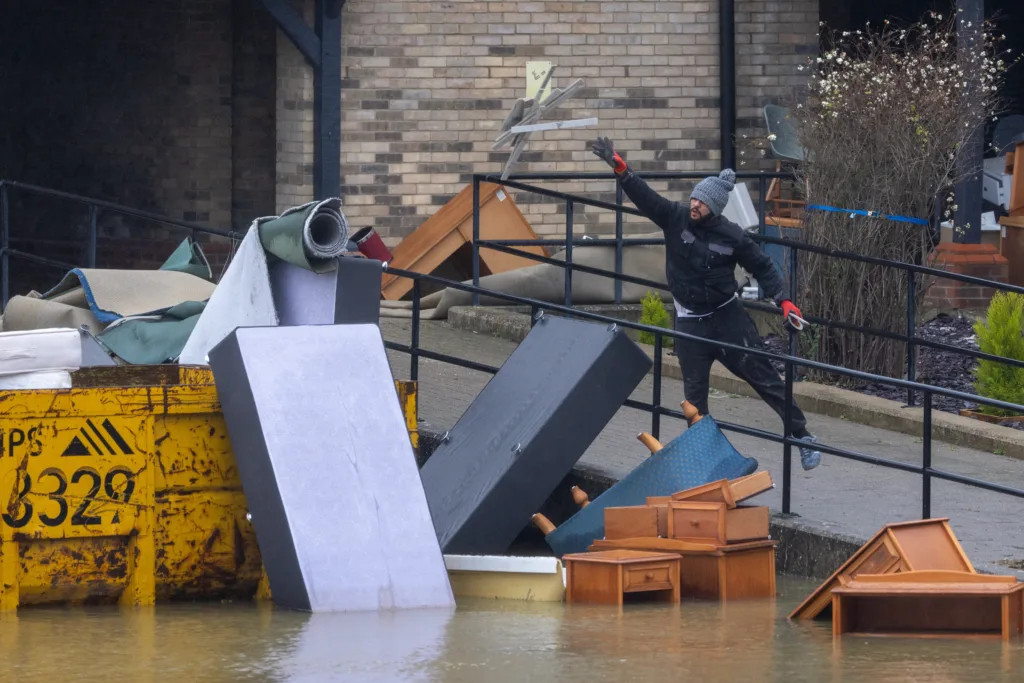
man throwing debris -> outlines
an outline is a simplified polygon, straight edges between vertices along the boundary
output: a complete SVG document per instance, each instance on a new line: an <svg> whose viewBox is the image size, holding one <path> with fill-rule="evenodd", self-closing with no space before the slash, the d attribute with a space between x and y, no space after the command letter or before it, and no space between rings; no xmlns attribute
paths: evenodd
<svg viewBox="0 0 1024 683"><path fill-rule="evenodd" d="M738 299L734 268L737 263L753 275L761 286L781 308L784 316L802 317L799 310L786 295L786 283L772 262L744 230L721 215L735 183L735 172L727 168L716 177L705 178L695 186L688 205L662 197L632 172L607 138L597 138L591 150L612 167L625 192L642 214L663 230L666 244L666 274L676 311L675 331L744 347L763 348L755 324ZM675 353L682 369L686 399L703 414L708 414L709 372L715 360L753 387L764 401L782 417L785 405L785 384L767 358L720 348L689 339L675 339ZM814 469L820 462L820 452L812 446L818 439L807 431L805 416L794 401L792 408L792 436L808 443L799 449L804 470Z"/></svg>

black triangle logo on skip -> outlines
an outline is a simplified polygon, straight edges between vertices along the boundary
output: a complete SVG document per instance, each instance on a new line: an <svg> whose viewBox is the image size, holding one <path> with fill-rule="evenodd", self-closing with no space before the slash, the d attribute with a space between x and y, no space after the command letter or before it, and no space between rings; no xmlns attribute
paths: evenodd
<svg viewBox="0 0 1024 683"><path fill-rule="evenodd" d="M86 424L82 426L61 455L66 456L106 456L130 455L134 452L110 421L106 418L101 424L102 432L91 419L86 419Z"/></svg>

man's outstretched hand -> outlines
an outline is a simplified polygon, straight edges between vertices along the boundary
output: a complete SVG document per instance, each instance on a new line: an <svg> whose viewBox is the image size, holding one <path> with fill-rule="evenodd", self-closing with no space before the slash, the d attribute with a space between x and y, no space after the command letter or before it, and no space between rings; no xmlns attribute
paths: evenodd
<svg viewBox="0 0 1024 683"><path fill-rule="evenodd" d="M612 141L606 137L600 137L592 143L592 150L594 154L605 161L613 169L616 174L622 174L626 169L626 164L622 158L615 152Z"/></svg>
<svg viewBox="0 0 1024 683"><path fill-rule="evenodd" d="M791 325L797 330L801 330L805 321L799 308L789 300L783 300L781 304L784 320Z"/></svg>

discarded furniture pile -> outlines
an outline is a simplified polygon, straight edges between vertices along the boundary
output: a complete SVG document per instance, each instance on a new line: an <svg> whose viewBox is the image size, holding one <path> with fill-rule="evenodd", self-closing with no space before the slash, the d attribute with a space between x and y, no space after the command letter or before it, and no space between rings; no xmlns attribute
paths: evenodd
<svg viewBox="0 0 1024 683"><path fill-rule="evenodd" d="M977 574L945 517L887 525L865 544L788 616L791 620L805 621L831 618L833 635L946 636L997 636L1005 640L1024 634L1024 584L1012 576Z"/></svg>
<svg viewBox="0 0 1024 683"><path fill-rule="evenodd" d="M603 513L603 536L593 539L586 551L562 555L567 568L566 601L623 603L625 596L653 591L671 592L672 599L691 598L724 600L775 596L775 549L778 542L769 538L770 511L766 506L744 505L740 503L774 487L770 474L765 470L731 479L720 479L665 495L647 495L640 505L602 505L600 500L612 490L593 501L578 487L572 492L582 511L592 508ZM690 432L704 419L690 404L683 402L684 413L690 418ZM557 530L547 517L537 513L533 521L550 537ZM655 456L665 448L646 432L639 437Z"/></svg>

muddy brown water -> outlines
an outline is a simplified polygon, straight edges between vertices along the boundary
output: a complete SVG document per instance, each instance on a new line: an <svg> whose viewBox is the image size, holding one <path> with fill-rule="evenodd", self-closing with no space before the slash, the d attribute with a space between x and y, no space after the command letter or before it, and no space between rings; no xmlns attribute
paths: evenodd
<svg viewBox="0 0 1024 683"><path fill-rule="evenodd" d="M114 607L22 610L17 616L0 616L0 681L110 683L180 681L191 683L250 681L272 683L414 681L455 683L465 681L583 682L666 681L803 683L1016 682L1024 681L1024 643L984 639L847 637L833 644L830 622L789 623L785 616L816 586L816 582L779 576L779 598L728 603L684 601L681 605L639 604L619 608L484 600L460 600L456 609L353 614L303 614L250 604L171 604L143 610L124 610Z"/></svg>

